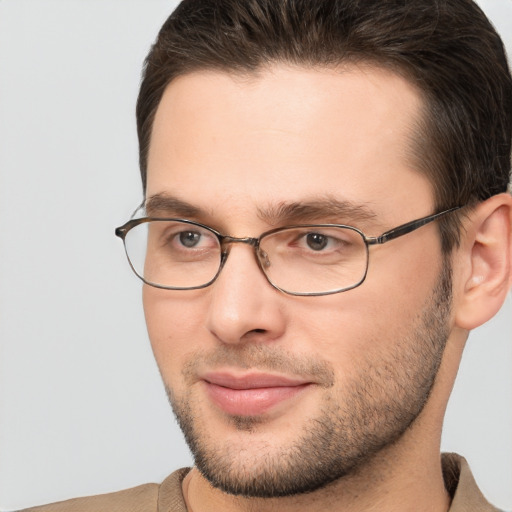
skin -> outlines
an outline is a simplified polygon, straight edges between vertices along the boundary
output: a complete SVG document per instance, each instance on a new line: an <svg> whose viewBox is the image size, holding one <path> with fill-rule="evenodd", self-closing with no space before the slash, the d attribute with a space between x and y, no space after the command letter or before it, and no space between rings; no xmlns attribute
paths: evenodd
<svg viewBox="0 0 512 512"><path fill-rule="evenodd" d="M235 244L219 277L209 288L191 291L172 291L143 286L143 303L153 351L178 416L191 423L206 455L216 459L227 453L224 469L244 482L273 468L279 475L283 459L292 467L303 458L290 456L302 436L323 420L345 431L351 428L361 434L352 437L349 456L359 446L362 455L345 468L345 476L311 493L277 498L235 497L214 486L195 468L183 483L188 506L195 512L242 510L448 510L449 502L440 472L439 443L443 415L478 297L478 285L486 281L488 264L474 265L469 255L485 220L507 203L493 232L510 230L510 201L504 199L476 212L461 249L454 256L454 305L443 313L429 340L430 311L435 311L442 293L436 292L444 264L435 223L370 251L369 275L361 286L348 292L320 297L293 297L272 289L256 264L251 246ZM171 196L190 204L189 208L153 212L195 219L233 237L257 236L265 230L292 222L260 213L291 202L316 202L331 198L362 206L373 215L326 211L315 214L314 222L339 222L355 225L371 236L433 212L432 186L416 169L408 151L413 126L422 106L419 94L408 82L389 72L373 68L307 69L278 65L248 77L203 71L179 77L168 86L156 115L149 152L147 199ZM210 398L202 378L207 371L221 371L237 376L260 371L309 380L304 390L261 414L235 416L220 409ZM364 456L368 428L382 439ZM353 404L371 407L372 422L359 418ZM390 408L401 415L408 408L407 420L395 421L386 411ZM343 459L346 441L334 448ZM365 384L369 397L356 393ZM427 380L437 374L432 390ZM467 299L468 290L473 290L473 303ZM432 348L422 353L426 340ZM472 273L481 268L479 281Z"/></svg>

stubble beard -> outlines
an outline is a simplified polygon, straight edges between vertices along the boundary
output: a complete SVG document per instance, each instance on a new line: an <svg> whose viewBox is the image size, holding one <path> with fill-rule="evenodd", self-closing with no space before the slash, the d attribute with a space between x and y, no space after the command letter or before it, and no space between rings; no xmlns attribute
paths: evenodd
<svg viewBox="0 0 512 512"><path fill-rule="evenodd" d="M448 335L448 322L451 304L451 268L446 260L436 286L409 334L397 343L393 352L376 361L370 354L361 359L357 376L339 392L339 400L333 393L325 392L320 414L306 421L292 443L279 447L258 445L258 449L251 450L251 433L256 430L261 419L257 417L231 417L230 421L238 432L248 432L244 447L216 437L209 429L207 419L199 420L194 414L195 406L189 396L175 397L171 389L167 389L172 408L194 458L195 466L212 485L229 494L265 498L292 496L317 490L332 482L353 474L370 461L375 455L401 438L422 411L430 395L442 358ZM261 350L252 353L249 348L247 356L251 362L263 363ZM262 366L267 369L281 365L271 356ZM311 371L324 372L326 380L333 373L331 368L324 366Z"/></svg>

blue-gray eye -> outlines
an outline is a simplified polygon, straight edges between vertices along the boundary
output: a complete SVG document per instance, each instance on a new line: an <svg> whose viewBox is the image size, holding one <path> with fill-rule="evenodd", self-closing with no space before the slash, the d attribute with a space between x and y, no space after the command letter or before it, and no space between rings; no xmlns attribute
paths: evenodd
<svg viewBox="0 0 512 512"><path fill-rule="evenodd" d="M189 248L193 247L197 245L201 237L201 234L197 232L191 231L180 232L179 237L180 243L184 246Z"/></svg>
<svg viewBox="0 0 512 512"><path fill-rule="evenodd" d="M309 248L315 251L318 251L323 249L327 246L328 242L328 237L319 233L309 233L306 238L306 241Z"/></svg>

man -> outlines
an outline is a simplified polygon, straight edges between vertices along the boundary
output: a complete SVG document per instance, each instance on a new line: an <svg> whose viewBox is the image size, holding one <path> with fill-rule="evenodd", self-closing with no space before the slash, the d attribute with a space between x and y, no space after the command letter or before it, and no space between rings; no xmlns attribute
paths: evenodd
<svg viewBox="0 0 512 512"><path fill-rule="evenodd" d="M490 319L500 308L512 284L512 199L509 193L512 116L512 82L501 41L484 15L471 0L358 1L348 0L185 0L165 23L147 59L137 107L141 168L145 199L141 213L118 229L134 272L144 280L143 299L150 340L169 398L195 459L195 467L174 472L160 485L150 484L118 493L60 503L38 510L279 511L354 510L432 511L495 510L480 494L465 460L455 455L440 456L439 447L444 412L469 331Z"/></svg>

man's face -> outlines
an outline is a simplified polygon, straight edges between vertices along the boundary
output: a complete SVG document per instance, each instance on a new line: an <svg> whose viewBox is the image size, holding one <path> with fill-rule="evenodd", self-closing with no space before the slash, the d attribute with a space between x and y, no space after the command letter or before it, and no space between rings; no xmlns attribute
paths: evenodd
<svg viewBox="0 0 512 512"><path fill-rule="evenodd" d="M442 264L437 226L429 225L387 244L371 248L368 275L362 286L343 293L317 297L293 297L271 287L257 265L251 245L235 244L215 284L201 290L171 291L144 286L144 306L152 346L173 407L196 458L197 468L215 485L229 492L258 496L287 495L314 489L353 471L398 439L421 412L432 386L448 333L449 277ZM433 196L427 180L412 167L409 147L421 106L417 93L406 81L386 71L368 68L349 67L337 70L317 70L277 66L249 78L214 72L198 72L175 79L167 89L156 115L149 153L147 203L159 206L148 212L153 216L190 218L236 237L255 237L267 230L289 224L334 223L354 225L371 237L393 227L433 212Z"/></svg>

